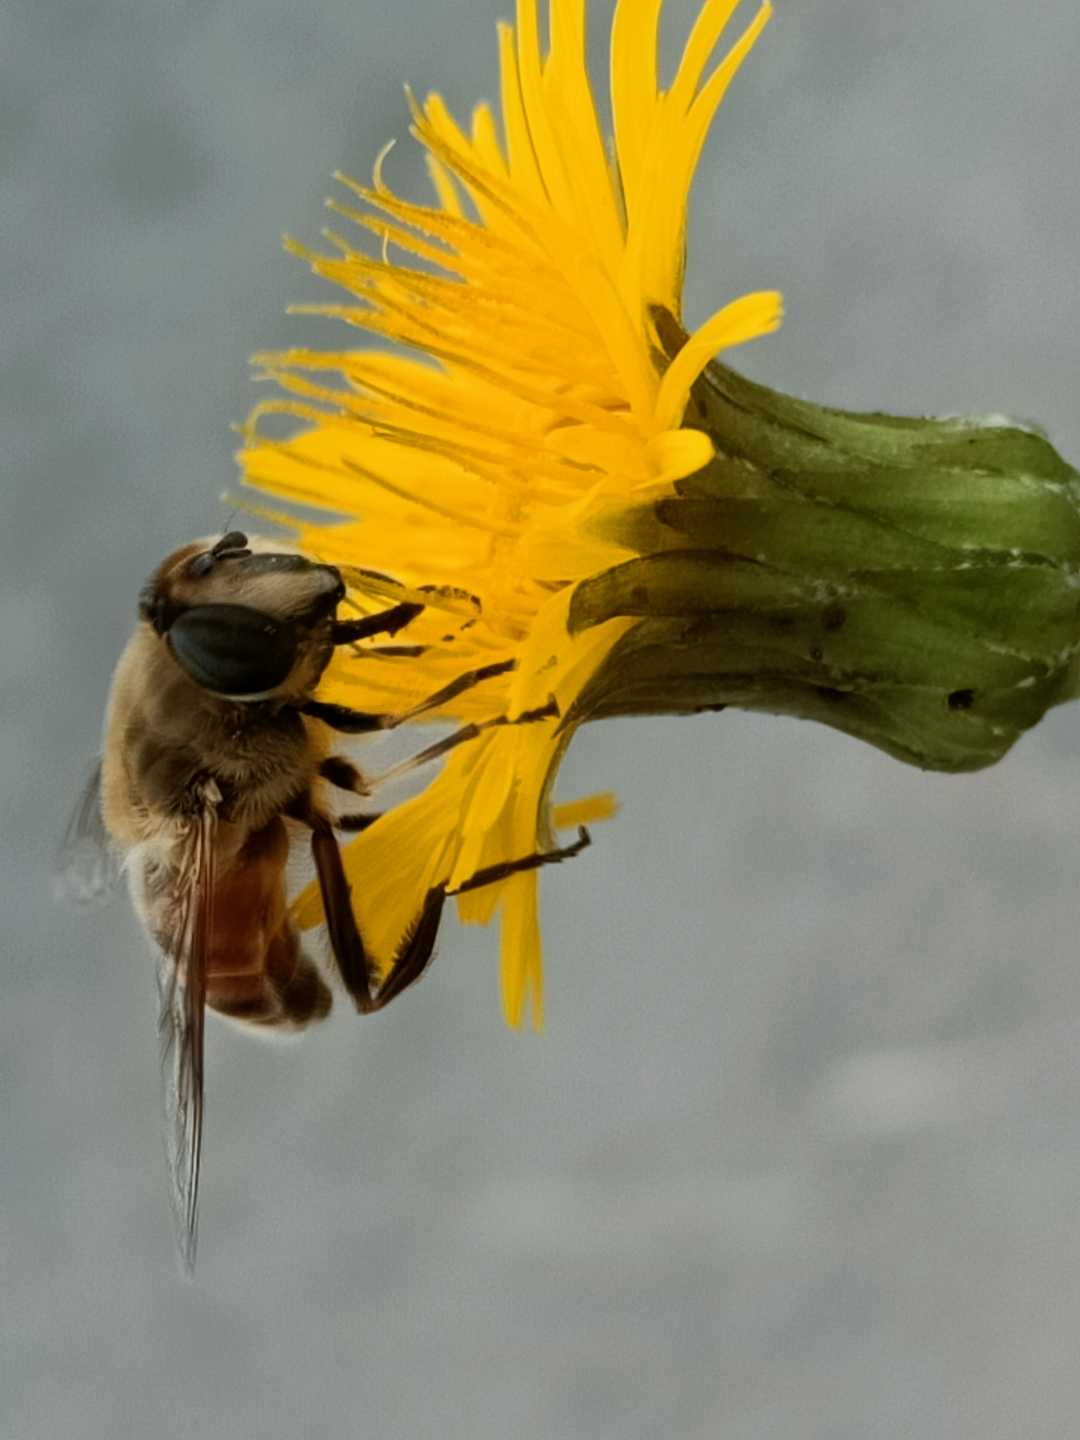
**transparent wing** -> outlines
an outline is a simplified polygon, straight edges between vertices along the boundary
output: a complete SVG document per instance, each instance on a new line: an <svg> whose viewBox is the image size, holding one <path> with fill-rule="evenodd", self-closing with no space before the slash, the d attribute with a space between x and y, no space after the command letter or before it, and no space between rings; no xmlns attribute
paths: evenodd
<svg viewBox="0 0 1080 1440"><path fill-rule="evenodd" d="M186 1275L194 1270L197 1238L197 1206L204 1105L203 1042L207 971L212 931L218 791L212 781L202 787L198 807L181 842L169 935L158 937L159 1028L164 1104L164 1137L179 1258Z"/></svg>
<svg viewBox="0 0 1080 1440"><path fill-rule="evenodd" d="M101 759L95 763L69 821L54 864L52 888L57 899L78 906L93 906L106 900L114 887L120 872L119 857L106 832L101 809Z"/></svg>

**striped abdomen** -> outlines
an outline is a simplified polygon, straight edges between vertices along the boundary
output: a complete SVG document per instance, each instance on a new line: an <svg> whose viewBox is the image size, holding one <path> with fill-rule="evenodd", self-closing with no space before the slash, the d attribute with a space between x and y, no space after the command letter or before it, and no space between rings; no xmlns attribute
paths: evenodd
<svg viewBox="0 0 1080 1440"><path fill-rule="evenodd" d="M261 829L251 834L225 874L214 885L212 937L207 975L207 1004L232 1019L253 1024L297 1028L324 1017L331 1007L332 995L315 965L302 951L299 938L287 915L284 875L290 842L282 819L276 817Z"/></svg>

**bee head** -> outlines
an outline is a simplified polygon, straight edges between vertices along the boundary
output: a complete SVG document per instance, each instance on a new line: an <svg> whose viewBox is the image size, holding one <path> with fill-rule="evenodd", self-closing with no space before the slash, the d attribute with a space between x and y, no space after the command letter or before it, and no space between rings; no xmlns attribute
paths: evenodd
<svg viewBox="0 0 1080 1440"><path fill-rule="evenodd" d="M331 626L345 587L335 567L315 563L298 554L274 549L272 544L232 530L218 540L192 542L167 557L140 592L139 613L190 678L211 694L238 701L305 699L313 691L332 653Z"/></svg>

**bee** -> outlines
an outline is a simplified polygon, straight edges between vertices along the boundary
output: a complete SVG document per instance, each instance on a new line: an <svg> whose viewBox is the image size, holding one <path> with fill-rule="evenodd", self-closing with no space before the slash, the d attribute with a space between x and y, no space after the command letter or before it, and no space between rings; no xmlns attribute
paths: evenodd
<svg viewBox="0 0 1080 1440"><path fill-rule="evenodd" d="M286 869L292 845L306 833L326 916L333 972L361 1014L379 1011L419 979L432 957L446 897L576 854L590 841L584 828L573 845L488 866L450 892L444 883L428 890L382 980L357 927L335 831L366 829L378 814L334 815L327 792L333 787L366 797L372 786L349 758L332 753L334 732L354 735L396 728L513 666L505 660L466 672L416 706L395 714L364 712L314 699L335 648L397 633L418 617L425 605L408 600L362 618L337 618L347 588L338 569L232 530L220 538L187 543L161 562L139 595L137 626L116 667L107 708L103 754L71 823L60 862L65 884L85 897L119 867L126 873L133 906L156 952L167 1159L179 1257L188 1274L194 1268L204 1095L204 1018L206 1008L249 1026L299 1030L329 1013L333 994L318 965L304 952L287 908ZM559 713L553 702L537 710L466 726L422 751L392 773L436 759L491 724L526 722Z"/></svg>

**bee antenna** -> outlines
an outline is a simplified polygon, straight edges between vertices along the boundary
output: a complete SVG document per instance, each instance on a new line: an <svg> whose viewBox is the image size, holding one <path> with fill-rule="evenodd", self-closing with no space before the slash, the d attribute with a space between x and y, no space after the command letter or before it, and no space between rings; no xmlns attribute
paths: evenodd
<svg viewBox="0 0 1080 1440"><path fill-rule="evenodd" d="M230 530L223 535L216 543L210 552L213 557L219 558L228 553L247 551L248 543L248 538L242 531Z"/></svg>

